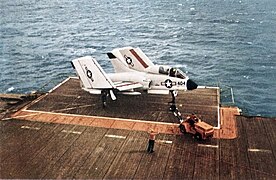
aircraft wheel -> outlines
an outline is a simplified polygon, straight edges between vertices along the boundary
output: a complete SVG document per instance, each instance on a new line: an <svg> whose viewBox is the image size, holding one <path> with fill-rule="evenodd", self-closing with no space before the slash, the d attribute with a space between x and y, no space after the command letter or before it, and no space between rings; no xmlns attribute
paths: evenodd
<svg viewBox="0 0 276 180"><path fill-rule="evenodd" d="M107 104L108 103L104 102L102 104L103 108L106 108Z"/></svg>
<svg viewBox="0 0 276 180"><path fill-rule="evenodd" d="M177 108L176 107L174 104L172 105L171 105L169 109L171 112L175 112Z"/></svg>
<svg viewBox="0 0 276 180"><path fill-rule="evenodd" d="M197 133L194 135L195 139L200 140L202 140L202 135L199 133Z"/></svg>
<svg viewBox="0 0 276 180"><path fill-rule="evenodd" d="M179 129L180 127L180 131L184 134L186 134L186 130L184 125L180 124Z"/></svg>

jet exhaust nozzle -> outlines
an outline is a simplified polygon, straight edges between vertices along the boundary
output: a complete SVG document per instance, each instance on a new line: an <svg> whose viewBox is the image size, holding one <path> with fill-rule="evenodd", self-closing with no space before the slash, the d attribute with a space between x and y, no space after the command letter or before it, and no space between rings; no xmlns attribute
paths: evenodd
<svg viewBox="0 0 276 180"><path fill-rule="evenodd" d="M187 90L192 90L197 89L198 85L193 81L190 79L188 79L187 82Z"/></svg>

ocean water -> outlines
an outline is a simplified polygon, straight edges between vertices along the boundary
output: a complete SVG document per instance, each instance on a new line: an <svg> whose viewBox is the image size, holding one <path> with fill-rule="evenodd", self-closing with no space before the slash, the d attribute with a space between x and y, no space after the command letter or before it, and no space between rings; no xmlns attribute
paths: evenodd
<svg viewBox="0 0 276 180"><path fill-rule="evenodd" d="M67 77L76 74L69 63L72 59L90 54L95 57L107 72L113 72L112 66L105 53L117 47L127 46L140 47L154 63L176 66L185 72L200 85L213 86L219 85L222 89L222 101L226 104L232 104L231 89L234 95L234 101L247 115L276 116L276 0L153 0L95 0L91 1L85 0L52 0L48 1L32 0L16 0L10 1L0 0L1 11L0 40L0 93L28 93L32 91L47 91Z"/></svg>

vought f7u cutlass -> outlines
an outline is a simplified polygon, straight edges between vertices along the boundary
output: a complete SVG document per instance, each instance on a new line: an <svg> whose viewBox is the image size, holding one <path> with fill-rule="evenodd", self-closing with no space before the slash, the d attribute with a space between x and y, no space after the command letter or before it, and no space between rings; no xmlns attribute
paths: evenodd
<svg viewBox="0 0 276 180"><path fill-rule="evenodd" d="M72 65L81 81L82 89L92 94L102 94L103 106L106 106L106 96L110 95L112 100L116 100L115 94L119 93L131 95L138 95L142 93L134 90L142 89L151 94L167 94L171 93L174 100L178 90L192 90L197 88L197 84L193 81L184 73L179 69L164 65L156 65L142 52L140 48L125 47L121 48L117 48L108 53L107 54L114 68L115 73L106 74L105 72L96 60L90 56L81 57L73 60Z"/></svg>

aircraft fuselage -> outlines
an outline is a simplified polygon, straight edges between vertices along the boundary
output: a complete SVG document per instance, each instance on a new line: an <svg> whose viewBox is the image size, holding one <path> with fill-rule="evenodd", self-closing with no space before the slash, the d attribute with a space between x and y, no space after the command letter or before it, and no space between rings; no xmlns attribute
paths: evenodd
<svg viewBox="0 0 276 180"><path fill-rule="evenodd" d="M138 82L143 85L143 89L146 90L187 90L187 86L186 86L188 78L183 79L175 77L171 77L167 75L156 74L141 72L136 71L136 72L133 71L131 72L113 73L108 75L112 81L131 81Z"/></svg>

